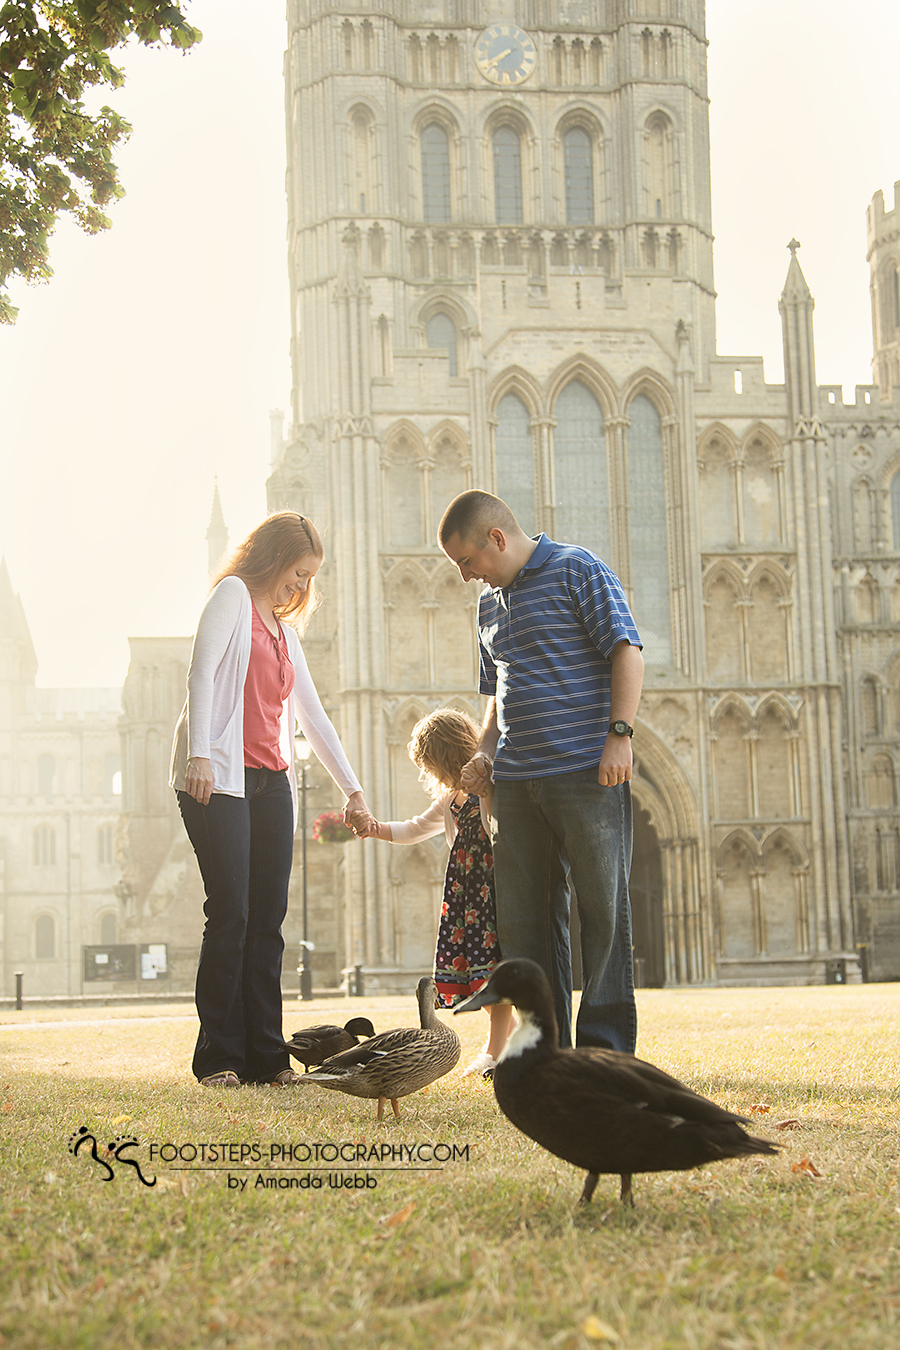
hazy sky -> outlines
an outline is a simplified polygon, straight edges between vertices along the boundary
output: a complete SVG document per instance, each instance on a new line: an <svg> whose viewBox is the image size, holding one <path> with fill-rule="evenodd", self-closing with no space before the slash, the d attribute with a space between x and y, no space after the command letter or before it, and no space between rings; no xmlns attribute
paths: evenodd
<svg viewBox="0 0 900 1350"><path fill-rule="evenodd" d="M127 57L128 83L106 98L135 124L133 138L118 157L127 196L111 210L113 229L92 239L64 223L52 241L53 280L46 287L16 287L19 323L0 332L0 547L26 609L44 686L121 685L127 669L127 635L190 634L206 591L206 534L215 474L233 543L264 517L271 407L289 408L289 304L285 255L283 53L286 27L282 0L194 0L189 17L205 32L201 46L189 54L137 49ZM778 301L789 259L785 246L793 235L816 303L817 370L820 383L869 383L872 350L864 210L879 187L890 207L900 169L897 58L900 43L898 0L862 0L850 10L843 0L707 0L719 352L764 357L769 381L782 380Z"/></svg>

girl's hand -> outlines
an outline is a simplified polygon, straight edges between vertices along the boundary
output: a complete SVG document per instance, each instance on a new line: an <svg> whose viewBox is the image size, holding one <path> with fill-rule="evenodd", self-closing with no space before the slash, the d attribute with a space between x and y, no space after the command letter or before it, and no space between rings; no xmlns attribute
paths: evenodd
<svg viewBox="0 0 900 1350"><path fill-rule="evenodd" d="M360 838L368 837L372 832L371 827L375 824L374 819L366 806L362 790L351 795L345 806L343 815L345 824Z"/></svg>
<svg viewBox="0 0 900 1350"><path fill-rule="evenodd" d="M370 817L370 824L365 834L361 833L360 837L370 837L379 839L388 842L392 842L392 833L388 824L379 822Z"/></svg>
<svg viewBox="0 0 900 1350"><path fill-rule="evenodd" d="M192 757L188 760L185 778L185 791L202 805L207 806L214 789L214 777L209 758L201 757Z"/></svg>

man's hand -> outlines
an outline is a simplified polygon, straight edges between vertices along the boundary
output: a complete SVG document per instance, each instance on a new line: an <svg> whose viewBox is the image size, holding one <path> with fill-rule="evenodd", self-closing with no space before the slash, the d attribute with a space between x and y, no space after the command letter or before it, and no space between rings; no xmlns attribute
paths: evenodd
<svg viewBox="0 0 900 1350"><path fill-rule="evenodd" d="M185 778L185 791L204 806L208 804L214 789L214 776L209 758L192 757L188 760Z"/></svg>
<svg viewBox="0 0 900 1350"><path fill-rule="evenodd" d="M632 780L633 756L631 737L619 735L609 732L602 753L599 766L598 781L601 786L611 786Z"/></svg>
<svg viewBox="0 0 900 1350"><path fill-rule="evenodd" d="M484 752L479 751L463 766L460 775L460 783L463 789L471 793L476 793L480 796L487 796L492 784L493 759Z"/></svg>

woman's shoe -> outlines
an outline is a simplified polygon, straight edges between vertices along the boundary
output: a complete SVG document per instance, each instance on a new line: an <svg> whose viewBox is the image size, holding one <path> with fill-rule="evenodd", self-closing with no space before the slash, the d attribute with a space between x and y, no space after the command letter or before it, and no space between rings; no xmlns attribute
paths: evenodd
<svg viewBox="0 0 900 1350"><path fill-rule="evenodd" d="M283 1086L289 1086L297 1084L302 1081L302 1076L298 1074L290 1068L283 1070L279 1073L270 1081L272 1085Z"/></svg>
<svg viewBox="0 0 900 1350"><path fill-rule="evenodd" d="M240 1078L235 1071L228 1069L204 1077L200 1079L200 1085L208 1087L226 1087L233 1088L241 1086Z"/></svg>

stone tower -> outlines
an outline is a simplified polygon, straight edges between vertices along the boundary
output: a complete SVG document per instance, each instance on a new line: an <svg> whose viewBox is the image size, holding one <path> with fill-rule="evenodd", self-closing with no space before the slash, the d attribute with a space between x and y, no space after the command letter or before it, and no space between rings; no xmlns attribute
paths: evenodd
<svg viewBox="0 0 900 1350"><path fill-rule="evenodd" d="M873 329L873 376L884 398L890 400L892 386L900 385L900 182L894 184L894 208L886 212L883 191L876 192L867 211L867 256L870 266L870 287Z"/></svg>
<svg viewBox="0 0 900 1350"><path fill-rule="evenodd" d="M826 724L835 678L834 634L825 616L831 559L808 514L821 488L809 292L793 262L783 298L791 387L765 385L761 360L716 355L703 0L373 0L370 4L290 0L286 82L290 274L293 309L293 423L269 480L269 506L306 510L326 529L325 601L304 641L311 666L377 816L409 816L427 804L405 753L410 727L423 712L449 702L480 715L473 622L478 587L464 588L435 545L437 519L456 492L478 485L505 497L526 529L592 547L622 576L644 640L647 675L636 745L635 948L647 983L823 979L826 957L851 958L845 826L814 785L841 779L839 734ZM406 849L369 844L344 848L333 938L337 966L363 963L372 987L407 987L410 972L430 965L444 841Z"/></svg>

